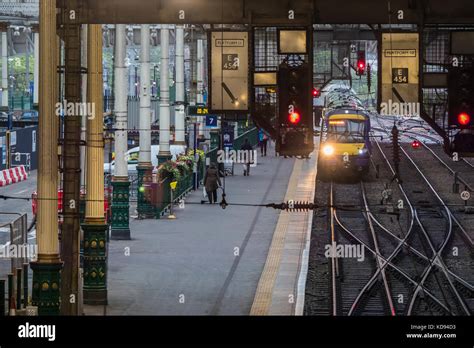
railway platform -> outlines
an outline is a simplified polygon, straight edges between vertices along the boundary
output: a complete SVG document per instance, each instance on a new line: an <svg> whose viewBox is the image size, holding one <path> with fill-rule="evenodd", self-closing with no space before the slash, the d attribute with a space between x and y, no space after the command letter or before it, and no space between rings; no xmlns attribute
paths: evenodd
<svg viewBox="0 0 474 348"><path fill-rule="evenodd" d="M235 176L226 177L227 209L223 210L219 205L200 204L203 198L201 189L186 197L184 209L175 209L176 220L135 220L130 222L132 241L112 241L109 246L108 306L84 306L85 315L247 315L284 314L291 315L297 313L298 287L308 242L308 231L312 214L304 213L292 214L254 205L258 205L289 200L311 200L314 193L316 162L314 156L309 160L283 159L271 155L259 159L258 167L252 168L250 177L243 177L243 166L236 166ZM304 284L300 284L300 290L304 295Z"/></svg>

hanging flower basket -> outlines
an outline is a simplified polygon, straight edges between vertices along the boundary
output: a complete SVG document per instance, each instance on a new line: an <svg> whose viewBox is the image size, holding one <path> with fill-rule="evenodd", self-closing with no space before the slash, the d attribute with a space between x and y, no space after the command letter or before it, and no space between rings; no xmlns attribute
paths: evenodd
<svg viewBox="0 0 474 348"><path fill-rule="evenodd" d="M185 163L189 170L191 171L193 170L195 161L194 162L194 158L195 157L191 156L182 155L178 157L177 160L178 163Z"/></svg>
<svg viewBox="0 0 474 348"><path fill-rule="evenodd" d="M159 177L163 180L168 178L173 181L177 181L181 178L181 173L176 162L168 161L160 166L158 169Z"/></svg>
<svg viewBox="0 0 474 348"><path fill-rule="evenodd" d="M201 161L205 161L205 152L201 150L197 149L199 150L196 150L196 151L199 156L199 158ZM193 149L190 149L188 152L188 156L192 157L194 161L194 156L195 154Z"/></svg>

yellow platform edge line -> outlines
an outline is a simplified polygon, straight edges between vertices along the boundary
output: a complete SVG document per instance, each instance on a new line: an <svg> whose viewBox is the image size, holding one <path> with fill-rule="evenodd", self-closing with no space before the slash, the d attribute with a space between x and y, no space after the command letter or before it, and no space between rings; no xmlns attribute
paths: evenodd
<svg viewBox="0 0 474 348"><path fill-rule="evenodd" d="M268 315L272 300L272 293L277 276L283 251L286 235L290 218L289 213L283 210L280 215L275 229L270 248L264 268L260 278L250 313L251 316L261 316ZM285 197L285 202L294 199L303 165L303 161L299 160L296 160L289 182L287 191Z"/></svg>

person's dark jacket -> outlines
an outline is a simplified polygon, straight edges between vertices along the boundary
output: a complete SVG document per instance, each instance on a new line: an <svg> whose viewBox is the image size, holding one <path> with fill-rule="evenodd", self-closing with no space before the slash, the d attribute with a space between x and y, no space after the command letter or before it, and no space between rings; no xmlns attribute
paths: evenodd
<svg viewBox="0 0 474 348"><path fill-rule="evenodd" d="M210 167L207 171L204 180L204 185L207 192L212 192L218 189L219 186L221 186L221 181L219 176L218 171L215 167Z"/></svg>
<svg viewBox="0 0 474 348"><path fill-rule="evenodd" d="M253 149L252 145L249 143L244 143L241 148L241 150L250 151L254 150Z"/></svg>

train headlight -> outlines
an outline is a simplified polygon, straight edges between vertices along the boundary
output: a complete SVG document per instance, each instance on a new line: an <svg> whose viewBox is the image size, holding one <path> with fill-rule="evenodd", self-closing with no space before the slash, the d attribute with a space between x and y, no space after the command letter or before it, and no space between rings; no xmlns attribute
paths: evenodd
<svg viewBox="0 0 474 348"><path fill-rule="evenodd" d="M359 155L364 156L362 155L367 155L368 153L368 149L366 148L361 148L363 149L359 149Z"/></svg>
<svg viewBox="0 0 474 348"><path fill-rule="evenodd" d="M325 145L323 148L323 154L326 156L332 156L334 154L335 150L333 146L329 145Z"/></svg>

